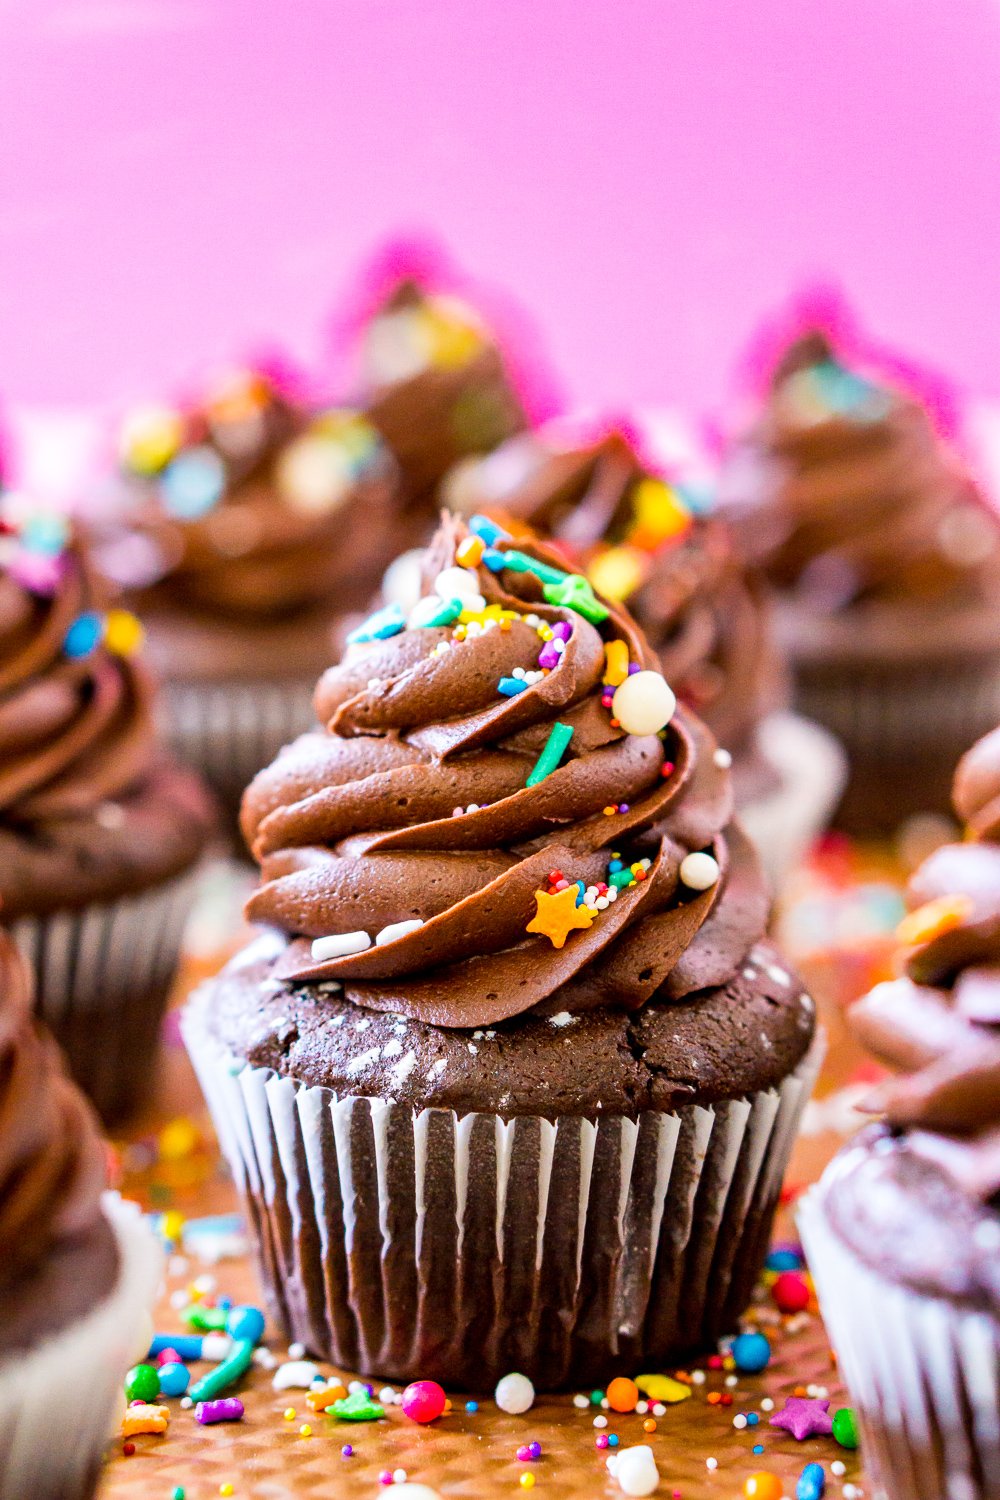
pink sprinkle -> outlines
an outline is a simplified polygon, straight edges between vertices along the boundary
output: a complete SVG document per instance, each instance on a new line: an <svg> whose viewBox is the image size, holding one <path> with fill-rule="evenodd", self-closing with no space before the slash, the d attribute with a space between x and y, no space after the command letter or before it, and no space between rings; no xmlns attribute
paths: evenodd
<svg viewBox="0 0 1000 1500"><path fill-rule="evenodd" d="M572 633L572 627L568 622L560 621L552 626L552 636L568 642Z"/></svg>
<svg viewBox="0 0 1000 1500"><path fill-rule="evenodd" d="M606 1449L609 1445L607 1433L600 1433L595 1440L595 1446L599 1449Z"/></svg>
<svg viewBox="0 0 1000 1500"><path fill-rule="evenodd" d="M547 643L540 653L538 660L538 665L544 670L553 670L559 665L560 657L560 653L554 649L551 643Z"/></svg>

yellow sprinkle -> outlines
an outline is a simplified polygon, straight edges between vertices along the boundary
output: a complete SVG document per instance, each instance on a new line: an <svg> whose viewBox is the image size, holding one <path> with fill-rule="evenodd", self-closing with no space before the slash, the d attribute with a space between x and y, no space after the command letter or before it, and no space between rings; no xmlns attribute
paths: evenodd
<svg viewBox="0 0 1000 1500"><path fill-rule="evenodd" d="M535 1483L535 1476L529 1472L525 1472L521 1474L519 1482L522 1488L528 1490L534 1487Z"/></svg>
<svg viewBox="0 0 1000 1500"><path fill-rule="evenodd" d="M607 816L614 816L617 812L617 807L613 805L605 806L602 813Z"/></svg>
<svg viewBox="0 0 1000 1500"><path fill-rule="evenodd" d="M636 1375L635 1382L641 1392L651 1400L668 1404L674 1404L692 1397L691 1387L672 1377L660 1374Z"/></svg>
<svg viewBox="0 0 1000 1500"><path fill-rule="evenodd" d="M220 1496L229 1497L234 1494L234 1486L229 1482L224 1482L219 1489Z"/></svg>
<svg viewBox="0 0 1000 1500"><path fill-rule="evenodd" d="M957 928L973 914L974 903L970 897L957 894L936 898L920 906L903 918L896 930L897 940L905 946L924 944Z"/></svg>
<svg viewBox="0 0 1000 1500"><path fill-rule="evenodd" d="M312 1435L312 1427L308 1424L303 1424L300 1428L300 1435L307 1438Z"/></svg>
<svg viewBox="0 0 1000 1500"><path fill-rule="evenodd" d="M166 1240L175 1242L181 1239L185 1218L177 1209L170 1209L165 1212L162 1223L162 1234Z"/></svg>
<svg viewBox="0 0 1000 1500"><path fill-rule="evenodd" d="M649 562L631 546L609 547L593 558L588 567L588 576L595 589L606 598L617 602L625 599L641 584Z"/></svg>
<svg viewBox="0 0 1000 1500"><path fill-rule="evenodd" d="M635 520L631 538L637 546L653 549L666 540L680 536L689 529L692 523L690 512L672 489L660 480L648 477L638 483L633 492L633 508Z"/></svg>
<svg viewBox="0 0 1000 1500"><path fill-rule="evenodd" d="M605 644L606 668L603 680L604 684L611 686L618 686L628 677L629 655L627 643L623 640L618 639Z"/></svg>
<svg viewBox="0 0 1000 1500"><path fill-rule="evenodd" d="M132 413L125 422L121 436L121 449L126 462L135 472L151 475L164 467L177 452L183 440L184 432L183 420L178 412L165 408L147 408Z"/></svg>
<svg viewBox="0 0 1000 1500"><path fill-rule="evenodd" d="M194 1123L188 1118L181 1116L169 1121L160 1131L158 1139L159 1156L165 1160L176 1161L192 1154L199 1144L200 1138L198 1130Z"/></svg>
<svg viewBox="0 0 1000 1500"><path fill-rule="evenodd" d="M112 609L107 613L104 639L107 649L114 654L126 657L136 654L142 647L145 633L142 625L138 618L128 610Z"/></svg>
<svg viewBox="0 0 1000 1500"><path fill-rule="evenodd" d="M461 542L456 551L456 562L462 567L474 567L478 565L485 549L482 539L474 535L470 535Z"/></svg>
<svg viewBox="0 0 1000 1500"><path fill-rule="evenodd" d="M295 1408L289 1407L284 1410L283 1416L285 1420L289 1422L295 1420L297 1414Z"/></svg>
<svg viewBox="0 0 1000 1500"><path fill-rule="evenodd" d="M548 641L552 639L552 629L547 625L543 625L537 628L537 635L544 641Z"/></svg>

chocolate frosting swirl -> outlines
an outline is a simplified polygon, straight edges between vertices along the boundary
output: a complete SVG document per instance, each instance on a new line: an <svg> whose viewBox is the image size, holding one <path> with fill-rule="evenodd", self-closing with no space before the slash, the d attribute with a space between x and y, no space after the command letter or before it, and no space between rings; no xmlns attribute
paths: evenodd
<svg viewBox="0 0 1000 1500"><path fill-rule="evenodd" d="M101 1220L100 1196L107 1184L106 1159L95 1116L84 1098L64 1074L55 1045L32 1021L28 972L10 936L0 930L0 1297L60 1242L86 1234Z"/></svg>
<svg viewBox="0 0 1000 1500"><path fill-rule="evenodd" d="M146 612L162 608L194 609L222 619L267 620L335 603L337 612L362 607L392 556L411 539L399 520L398 470L372 424L360 413L344 409L314 410L259 372L246 372L186 410L138 413L123 433L126 484L111 499L110 512L95 528L95 549L104 572Z"/></svg>
<svg viewBox="0 0 1000 1500"><path fill-rule="evenodd" d="M57 555L33 554L8 535L7 562L0 576L0 824L37 834L55 820L91 816L100 804L125 794L148 774L155 757L151 680L137 657L114 653L99 637L86 651L88 627L100 628L102 598L82 549L72 541Z"/></svg>
<svg viewBox="0 0 1000 1500"><path fill-rule="evenodd" d="M922 864L911 881L910 895L917 908L902 924L904 976L880 985L852 1008L852 1022L863 1043L896 1072L876 1090L864 1106L884 1113L889 1123L908 1132L917 1152L938 1162L969 1191L987 1200L1000 1192L1000 836L995 811L1000 762L1000 731L994 731L970 751L956 772L955 803L960 814L973 814L969 842L941 847Z"/></svg>
<svg viewBox="0 0 1000 1500"><path fill-rule="evenodd" d="M436 489L452 465L468 456L490 452L505 439L525 428L527 419L496 339L471 307L458 299L430 294L411 278L397 284L364 332L365 410L401 466L408 503L429 519L436 501ZM433 529L428 524L420 541Z"/></svg>
<svg viewBox="0 0 1000 1500"><path fill-rule="evenodd" d="M613 431L594 443L567 449L539 433L516 438L479 463L457 470L448 493L463 509L486 510L515 525L527 525L592 575L595 582L621 599L646 635L676 695L698 713L725 747L737 750L747 743L761 718L784 700L784 678L771 637L768 605L760 577L739 561L728 526L718 518L694 513L678 490L649 469L624 433Z"/></svg>
<svg viewBox="0 0 1000 1500"><path fill-rule="evenodd" d="M933 428L925 408L902 392L873 382L840 363L825 336L813 332L791 347L775 373L769 402L754 427L731 449L720 483L720 502L734 519L748 556L761 563L778 588L803 594L831 611L862 603L982 600L1000 583L1000 522Z"/></svg>
<svg viewBox="0 0 1000 1500"><path fill-rule="evenodd" d="M564 603L547 602L527 559L566 575L565 562L539 544L500 538L486 561L467 565L485 613L468 625L394 625L387 637L354 644L318 684L315 706L327 732L304 735L253 781L243 801L243 830L261 864L262 884L248 904L249 918L280 928L293 939L277 972L296 979L339 981L349 1002L448 1026L479 1026L537 1009L637 1008L656 994L674 1000L729 979L765 927L769 903L754 856L733 825L730 776L709 732L692 714L679 709L663 734L626 734L607 708L606 644L621 641L634 669L656 670L657 660L625 610L611 607L595 622ZM556 873L589 889L610 882L609 863L619 853L626 872L621 891L581 920L560 947L543 932L528 930ZM470 533L462 521L448 515L424 559L423 619L433 585L465 552ZM349 956L312 958L308 939L362 931L374 935L403 921L413 928ZM562 652L523 689L503 697L497 685L539 661L539 631L565 635ZM573 731L561 764L534 785L530 774L557 723ZM690 889L680 877L681 862L693 851L710 853L719 877L708 889Z"/></svg>

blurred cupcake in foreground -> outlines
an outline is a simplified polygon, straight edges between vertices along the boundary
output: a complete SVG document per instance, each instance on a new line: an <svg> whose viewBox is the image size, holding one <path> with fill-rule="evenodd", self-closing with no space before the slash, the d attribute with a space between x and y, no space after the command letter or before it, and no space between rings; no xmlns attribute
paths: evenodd
<svg viewBox="0 0 1000 1500"><path fill-rule="evenodd" d="M514 1368L545 1388L595 1381L624 1368L656 1368L734 1329L759 1271L796 1122L818 1066L813 1003L765 936L770 902L754 851L734 821L730 765L698 718L678 706L653 653L628 615L537 541L512 537L488 520L446 517L424 558L424 592L408 616L391 605L370 618L316 689L324 729L301 737L249 786L242 822L262 872L247 914L268 931L192 999L181 1024L256 1235L267 1299L287 1335L344 1367L483 1390Z"/></svg>
<svg viewBox="0 0 1000 1500"><path fill-rule="evenodd" d="M209 390L196 404L134 412L120 433L121 473L92 500L86 520L94 533L97 562L127 603L141 613L148 632L150 659L164 682L163 728L177 753L204 772L233 813L246 782L288 738L314 722L311 697L315 676L330 656L334 630L341 617L364 605L388 561L411 540L401 513L397 466L370 421L353 409L313 409L285 376L249 370L237 373Z"/></svg>
<svg viewBox="0 0 1000 1500"><path fill-rule="evenodd" d="M814 332L797 339L777 365L767 403L756 422L729 451L720 488L720 503L738 531L748 558L764 568L779 593L778 633L793 668L798 706L842 738L851 759L851 779L839 816L844 827L862 833L888 832L911 813L947 809L951 770L963 747L1000 718L1000 520L936 430L925 407L907 392L844 362L826 334Z"/></svg>
<svg viewBox="0 0 1000 1500"><path fill-rule="evenodd" d="M7 934L0 933L0 1499L89 1500L96 1488L103 1452L111 1436L124 1373L148 1343L151 1309L161 1271L161 1250L136 1208L107 1191L106 1156L91 1109L63 1073L56 1048L32 1020L29 979L22 960Z"/></svg>
<svg viewBox="0 0 1000 1500"><path fill-rule="evenodd" d="M762 578L739 558L727 525L711 512L711 497L702 489L666 477L641 453L641 439L618 429L568 447L550 428L512 439L489 457L456 467L443 488L444 497L467 513L486 511L516 529L524 525L553 541L570 560L584 568L599 593L629 608L659 658L660 668L682 702L695 709L733 758L737 802L741 815L767 856L772 874L780 878L823 826L841 789L841 756L822 730L782 713L788 684L772 638L770 602Z"/></svg>
<svg viewBox="0 0 1000 1500"><path fill-rule="evenodd" d="M863 1106L885 1117L844 1149L800 1207L799 1220L829 1331L863 1426L866 1464L878 1487L893 1500L993 1500L1000 1498L1000 1038L1000 730L996 730L963 758L954 781L955 808L968 827L970 841L937 849L913 876L910 893L917 907L901 923L903 977L878 985L850 1015L858 1037L893 1073Z"/></svg>
<svg viewBox="0 0 1000 1500"><path fill-rule="evenodd" d="M437 522L437 486L450 468L462 458L489 452L528 424L525 412L496 337L471 303L458 295L425 289L418 280L406 277L395 286L360 331L362 397L368 417L399 461L409 507L424 515L427 525L418 540L424 542Z"/></svg>
<svg viewBox="0 0 1000 1500"><path fill-rule="evenodd" d="M194 894L194 873L213 826L209 800L195 774L172 763L157 745L153 724L154 690L140 652L142 627L128 611L106 608L88 560L63 518L35 510L22 496L4 496L0 574L0 920L10 927L36 975L38 1007L67 1054L73 1074L107 1117L121 1116L148 1087L163 1010L177 964L182 928Z"/></svg>

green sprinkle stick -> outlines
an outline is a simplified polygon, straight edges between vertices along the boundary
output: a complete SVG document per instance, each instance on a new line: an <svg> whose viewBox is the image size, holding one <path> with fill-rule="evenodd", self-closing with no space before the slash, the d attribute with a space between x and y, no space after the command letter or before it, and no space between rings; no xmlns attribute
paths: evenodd
<svg viewBox="0 0 1000 1500"><path fill-rule="evenodd" d="M185 1309L182 1314L182 1319L188 1326L203 1332L218 1332L225 1331L228 1314L226 1310L219 1308L205 1308L196 1304Z"/></svg>
<svg viewBox="0 0 1000 1500"><path fill-rule="evenodd" d="M573 728L558 721L553 727L542 751L526 782L526 787L532 787L547 778L557 767L573 735Z"/></svg>
<svg viewBox="0 0 1000 1500"><path fill-rule="evenodd" d="M254 1341L247 1339L235 1341L230 1356L218 1365L195 1384L188 1393L193 1402L213 1399L220 1395L245 1374L252 1363L255 1347Z"/></svg>
<svg viewBox="0 0 1000 1500"><path fill-rule="evenodd" d="M509 571L534 573L544 584L557 585L567 578L566 570L559 570L531 556L516 550L512 550L502 553L504 566Z"/></svg>

